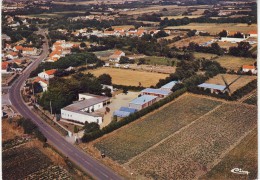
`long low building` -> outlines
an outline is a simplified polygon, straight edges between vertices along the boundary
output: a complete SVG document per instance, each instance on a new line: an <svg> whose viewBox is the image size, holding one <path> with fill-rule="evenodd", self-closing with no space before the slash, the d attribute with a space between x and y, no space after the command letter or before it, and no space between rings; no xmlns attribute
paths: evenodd
<svg viewBox="0 0 260 180"><path fill-rule="evenodd" d="M156 101L158 97L156 96L148 95L145 95L141 96L133 100L129 103L129 108L131 108L139 110L143 109L151 105L156 102Z"/></svg>
<svg viewBox="0 0 260 180"><path fill-rule="evenodd" d="M126 107L122 107L118 110L114 111L113 115L119 117L125 117L129 116L129 115L134 113L137 112L137 109L130 108Z"/></svg>
<svg viewBox="0 0 260 180"><path fill-rule="evenodd" d="M147 88L141 91L142 96L143 95L149 95L156 96L162 98L166 97L167 96L172 93L172 92L168 90L158 89L151 88Z"/></svg>
<svg viewBox="0 0 260 180"><path fill-rule="evenodd" d="M93 122L100 124L103 122L103 116L105 115L99 112L96 112L97 110L102 108L111 102L109 97L101 96L94 95L86 93L87 94L79 94L79 101L76 102L72 104L61 109L61 118L70 121L81 124L84 124L86 121L90 123Z"/></svg>
<svg viewBox="0 0 260 180"><path fill-rule="evenodd" d="M212 84L206 83L204 83L197 86L204 89L204 90L209 89L211 93L215 93L218 94L219 92L224 93L227 91L226 86L222 85Z"/></svg>

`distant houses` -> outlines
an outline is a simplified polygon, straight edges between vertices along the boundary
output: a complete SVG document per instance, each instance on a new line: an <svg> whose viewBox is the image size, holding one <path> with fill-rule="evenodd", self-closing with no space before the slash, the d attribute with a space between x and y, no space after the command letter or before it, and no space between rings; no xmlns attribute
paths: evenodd
<svg viewBox="0 0 260 180"><path fill-rule="evenodd" d="M85 122L90 122L88 123L94 122L98 124L100 124L103 122L103 118L104 114L102 112L98 112L98 110L110 103L110 98L105 96L100 96L86 93L84 94L79 94L79 101L76 102L72 104L61 109L61 118L72 122L84 125Z"/></svg>

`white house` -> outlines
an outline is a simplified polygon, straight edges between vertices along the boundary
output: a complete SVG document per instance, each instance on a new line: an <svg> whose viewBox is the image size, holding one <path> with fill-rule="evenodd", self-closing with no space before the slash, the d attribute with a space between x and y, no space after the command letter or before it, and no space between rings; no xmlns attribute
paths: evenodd
<svg viewBox="0 0 260 180"><path fill-rule="evenodd" d="M255 66L251 65L244 65L242 66L242 70L243 72L247 72L251 71L252 73L253 74L257 74L257 68Z"/></svg>
<svg viewBox="0 0 260 180"><path fill-rule="evenodd" d="M48 81L50 79L54 77L54 73L57 71L54 69L49 70L45 71L45 70L42 72L38 74L38 78L39 77L43 79Z"/></svg>
<svg viewBox="0 0 260 180"><path fill-rule="evenodd" d="M115 51L110 57L109 55L109 59L110 61L119 62L120 58L123 56L125 56L125 53L124 52L119 50L115 50Z"/></svg>
<svg viewBox="0 0 260 180"><path fill-rule="evenodd" d="M38 82L41 86L43 90L43 92L47 91L48 86L48 82L45 80L39 77L36 77L33 82L33 83Z"/></svg>
<svg viewBox="0 0 260 180"><path fill-rule="evenodd" d="M99 112L96 112L97 110L102 108L108 104L109 102L110 104L110 98L103 96L99 96L86 93L84 94L79 94L79 101L61 109L61 118L70 121L81 124L84 124L86 121L90 123L93 122L100 124L103 122L103 114Z"/></svg>
<svg viewBox="0 0 260 180"><path fill-rule="evenodd" d="M37 48L23 47L22 52L23 55L36 55L37 53Z"/></svg>
<svg viewBox="0 0 260 180"><path fill-rule="evenodd" d="M249 31L248 33L250 36L251 37L258 37L257 31Z"/></svg>
<svg viewBox="0 0 260 180"><path fill-rule="evenodd" d="M204 90L209 89L211 93L215 93L217 94L221 92L222 93L228 92L227 91L226 86L222 85L212 84L207 83L203 83L197 86L204 89Z"/></svg>
<svg viewBox="0 0 260 180"><path fill-rule="evenodd" d="M157 98L157 96L148 95L144 95L142 96L141 96L133 100L129 103L129 108L131 108L139 110L143 109L151 105L156 102Z"/></svg>

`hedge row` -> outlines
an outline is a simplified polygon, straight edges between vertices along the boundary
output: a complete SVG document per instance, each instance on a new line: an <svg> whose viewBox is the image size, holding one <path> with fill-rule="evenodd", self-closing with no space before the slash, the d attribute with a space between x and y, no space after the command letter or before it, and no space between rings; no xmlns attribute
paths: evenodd
<svg viewBox="0 0 260 180"><path fill-rule="evenodd" d="M182 88L182 89L176 91L167 97L155 103L150 106L135 113L130 115L130 116L124 118L117 122L113 122L108 125L100 130L85 134L84 135L82 138L82 142L88 142L98 138L115 130L134 121L147 114L153 111L170 102L186 92L187 90L186 88Z"/></svg>
<svg viewBox="0 0 260 180"><path fill-rule="evenodd" d="M113 84L113 88L122 89L124 89L136 91L140 91L144 89L144 87L140 86L129 86L121 85Z"/></svg>
<svg viewBox="0 0 260 180"><path fill-rule="evenodd" d="M243 97L245 95L249 93L255 89L257 88L257 80L255 79L239 89L233 92L231 96L227 93L221 93L219 94L211 93L210 90L205 90L202 88L196 87L192 87L188 88L188 91L193 93L198 94L210 96L223 99L230 101L234 101L239 99Z"/></svg>

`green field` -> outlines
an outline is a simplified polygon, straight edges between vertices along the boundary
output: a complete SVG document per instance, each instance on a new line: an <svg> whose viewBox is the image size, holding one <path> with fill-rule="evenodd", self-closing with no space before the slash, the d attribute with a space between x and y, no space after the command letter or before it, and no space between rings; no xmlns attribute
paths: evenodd
<svg viewBox="0 0 260 180"><path fill-rule="evenodd" d="M211 168L215 166L215 163L221 161L221 157L233 149L236 142L239 142L240 138L245 136L257 126L257 111L256 107L248 106L243 104L225 103L210 113L200 118L193 124L180 132L175 134L157 146L146 152L132 161L129 166L135 173L140 174L148 178L157 179L196 179L208 172ZM223 171L218 171L223 173L223 177L229 171L237 166L240 168L245 158L242 153L235 157L238 161L231 166L223 167ZM255 167L256 156L252 156L253 161L252 162L253 166L251 166L250 159L246 162L250 165L248 167ZM248 170L245 163L245 170ZM238 158L241 158L241 162L239 162ZM254 149L252 153L256 153ZM219 178L223 180L227 178ZM252 144L251 147L256 145Z"/></svg>
<svg viewBox="0 0 260 180"><path fill-rule="evenodd" d="M217 57L217 55L215 54L205 53L195 52L193 53L195 58L198 59L204 58L207 59L211 59Z"/></svg>
<svg viewBox="0 0 260 180"><path fill-rule="evenodd" d="M159 111L149 115L143 119L133 123L126 127L121 129L115 134L111 135L94 145L101 151L107 153L105 154L120 163L124 163L126 162L135 156L141 153L183 127L189 124L198 118L216 107L216 106L221 104L221 102L203 98L188 95L184 95L180 99L165 107Z"/></svg>
<svg viewBox="0 0 260 180"><path fill-rule="evenodd" d="M162 57L154 56L148 56L150 57L146 57L144 58L146 63L144 64L155 65L164 65L169 66L176 65L177 59L171 58ZM136 64L138 61L139 60L136 60Z"/></svg>

